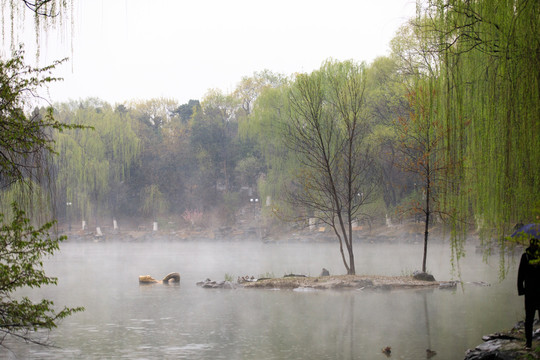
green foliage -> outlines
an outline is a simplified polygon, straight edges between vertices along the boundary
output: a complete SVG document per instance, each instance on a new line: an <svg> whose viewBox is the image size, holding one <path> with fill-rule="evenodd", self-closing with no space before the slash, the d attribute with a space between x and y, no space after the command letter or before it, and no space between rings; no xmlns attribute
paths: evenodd
<svg viewBox="0 0 540 360"><path fill-rule="evenodd" d="M143 209L142 207L143 214L150 216L155 219L166 211L168 205L165 197L156 184L152 184L142 189L140 196L141 196L141 202L143 205Z"/></svg>
<svg viewBox="0 0 540 360"><path fill-rule="evenodd" d="M379 193L388 209L394 209L413 187L414 180L399 168L400 161L397 148L398 144L395 123L397 118L408 115L409 107L406 96L405 78L400 72L397 59L384 57L376 59L366 70L366 107L373 124L372 132L367 140L377 154L374 158L380 178L378 182L379 186Z"/></svg>
<svg viewBox="0 0 540 360"><path fill-rule="evenodd" d="M59 123L53 117L52 108L48 108L44 113L34 110L29 117L27 111L30 105L27 101L28 97L35 93L40 86L58 80L50 76L50 72L61 62L56 62L52 65L42 68L34 68L24 64L24 51L21 49L14 52L13 56L6 60L0 59L0 115L0 126L2 133L0 140L0 167L2 174L2 187L17 181L21 181L30 179L37 181L43 178L47 168L42 166L50 153L54 151L54 143L49 134L51 128L60 131L78 126Z"/></svg>
<svg viewBox="0 0 540 360"><path fill-rule="evenodd" d="M255 141L261 153L262 159L266 169L264 177L259 177L257 184L260 198L265 201L268 196L273 204L262 208L268 219L275 215L284 214L285 219L291 217L294 211L284 200L285 189L290 188L293 177L292 173L298 164L294 158L288 155L290 151L287 147L282 146L282 139L281 135L290 113L290 104L288 99L289 83L276 87L265 87L256 99L253 111L248 120L240 123L240 133L244 136Z"/></svg>
<svg viewBox="0 0 540 360"><path fill-rule="evenodd" d="M4 214L10 220L14 215L12 212L13 209L12 204L17 202L17 206L25 210L30 216L34 225L46 221L51 218L49 213L44 214L42 209L50 209L54 200L51 199L51 195L47 189L35 182L28 180L25 182L16 182L12 184L7 188L0 192L0 213Z"/></svg>
<svg viewBox="0 0 540 360"><path fill-rule="evenodd" d="M264 167L260 160L253 156L248 156L238 161L235 170L238 175L240 179L241 184L247 186L251 187L256 185L258 176L261 174Z"/></svg>
<svg viewBox="0 0 540 360"><path fill-rule="evenodd" d="M58 155L53 159L59 170L56 179L57 193L64 202L71 202L78 213L84 218L94 216L99 212L114 213L118 206L118 197L119 185L129 177L130 170L137 160L141 150L140 142L133 129L133 122L129 115L121 112L113 111L109 105L94 99L83 102L74 111L67 106L58 106L57 115L66 124L74 124L85 125L87 129L78 129L55 133L55 149Z"/></svg>
<svg viewBox="0 0 540 360"><path fill-rule="evenodd" d="M48 0L31 1L11 1L8 6L2 1L2 36L7 24L11 24L11 58L0 60L0 187L6 190L1 195L3 201L13 201L12 209L6 212L12 220L8 221L5 213L0 213L0 333L0 345L9 335L39 344L47 344L39 338L38 330L50 330L58 325L60 320L84 308L66 308L56 310L52 301L44 299L36 303L25 297L20 298L15 293L22 288L32 288L56 284L57 278L45 276L42 261L43 257L50 256L59 248L59 243L65 238L51 238L49 233L55 222L48 222L35 228L22 208L32 210L32 222L42 223L37 215L50 211L52 203L49 190L53 187L49 170L49 156L54 153L54 141L50 133L83 128L79 125L62 123L54 119L51 107L41 111L37 107L31 113L32 100L40 99L36 93L39 87L59 79L51 77L51 72L62 60L42 68L25 65L22 44L17 51L15 46L19 41L14 30L18 22L24 22L23 12L28 9L34 14L37 47L36 54L39 58L39 33L50 23L63 18L62 14L70 7L66 1ZM11 15L7 23L4 16L4 8L11 8Z"/></svg>
<svg viewBox="0 0 540 360"><path fill-rule="evenodd" d="M188 122L195 113L200 110L200 102L197 100L189 100L189 102L185 104L181 105L175 110L173 110L172 114L177 114L180 118L183 123Z"/></svg>
<svg viewBox="0 0 540 360"><path fill-rule="evenodd" d="M470 217L470 210L483 219L482 229L486 238L498 238L508 232L517 221L534 222L534 211L540 197L540 139L538 135L540 123L540 42L540 24L538 20L540 5L539 1L507 2L495 2L486 0L470 2L453 0L447 2L429 1L425 10L427 27L419 27L432 38L436 38L435 43L440 65L437 75L439 94L444 101L438 101L437 111L447 130L449 147L446 155L450 162L457 163L456 159L465 159L452 175L454 181L446 190L446 206L457 209L461 215L456 218ZM455 227L463 227L463 223L456 222Z"/></svg>
<svg viewBox="0 0 540 360"><path fill-rule="evenodd" d="M95 215L108 216L121 213L133 216L141 216L153 213L155 208L159 214L168 211L181 215L186 209L193 208L203 209L220 208L226 192L238 192L243 185L254 186L265 165L252 139L241 139L238 135L238 123L236 119L240 110L237 99L214 90L208 94L200 107L197 100L179 107L174 101L166 99L154 99L143 102L133 102L128 106L118 106L113 110L110 105L97 99L93 99L56 105L56 115L65 124L79 123L91 127L92 131L75 130L55 134L57 157L55 162L58 172L56 184L61 204L72 203L73 216L88 218ZM167 201L167 206L156 206L154 200L148 200L149 189L157 189ZM234 208L225 207L234 219L236 204ZM60 213L64 213L65 207L59 206Z"/></svg>
<svg viewBox="0 0 540 360"><path fill-rule="evenodd" d="M259 97L262 91L267 88L278 87L285 83L286 80L284 76L280 74L276 74L268 70L265 70L260 72L255 72L252 77L243 77L240 82L239 82L233 95L240 101L241 108L246 116L248 116L252 113L255 100Z"/></svg>
<svg viewBox="0 0 540 360"><path fill-rule="evenodd" d="M130 171L130 176L121 187L122 200L118 211L133 216L140 216L142 207L141 198L133 195L140 194L143 188L153 185L157 185L168 201L170 211L180 214L187 208L199 206L190 202L189 193L198 182L192 181L192 174L196 165L195 155L190 147L191 129L191 120L186 122L177 115L178 105L175 101L164 99L154 99L154 100L131 104L126 115L133 119L133 128L140 145L141 150L137 160ZM201 108L195 105L192 111L196 111Z"/></svg>
<svg viewBox="0 0 540 360"><path fill-rule="evenodd" d="M49 277L44 273L42 260L44 257L51 256L59 249L59 244L65 237L51 238L49 232L54 223L50 222L36 228L32 226L24 211L20 210L13 202L13 218L10 224L5 222L4 214L0 214L0 286L0 332L37 343L43 342L35 337L35 332L41 329L49 330L56 327L59 321L75 312L82 311L82 307L72 308L65 307L59 311L55 310L53 301L44 299L36 303L25 297L17 300L15 294L18 289L28 287L33 288L45 285L56 285L57 281L56 277Z"/></svg>
<svg viewBox="0 0 540 360"><path fill-rule="evenodd" d="M239 192L227 192L223 194L222 201L222 206L218 208L220 213L222 217L225 221L227 225L234 225L236 220L235 215L238 209L242 207L241 198Z"/></svg>

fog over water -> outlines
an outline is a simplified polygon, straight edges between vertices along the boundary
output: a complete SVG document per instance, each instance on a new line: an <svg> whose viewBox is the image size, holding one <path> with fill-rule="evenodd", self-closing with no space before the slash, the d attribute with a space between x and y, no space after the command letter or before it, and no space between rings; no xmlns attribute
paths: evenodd
<svg viewBox="0 0 540 360"><path fill-rule="evenodd" d="M58 286L25 291L36 299L43 296L68 306L86 306L86 311L70 317L51 333L50 340L59 348L48 348L9 342L13 353L1 348L0 358L41 359L121 359L386 359L380 348L392 346L392 359L421 359L426 357L426 347L438 352L434 359L460 359L467 349L480 344L482 335L510 328L523 317L522 302L515 290L516 264L511 265L506 281L498 282L499 267L497 255L485 264L472 247L467 248L467 257L460 262L461 278L466 284L454 290L403 290L300 291L251 289L217 290L197 287L196 282L206 279L223 280L225 276L268 275L282 276L287 273L318 275L323 267L337 275L345 272L336 243L305 244L301 243L265 244L258 242L193 242L100 243L63 243L59 254L45 262L47 274L59 277ZM404 275L420 267L422 255L422 245L369 244L357 243L355 249L357 274ZM428 269L439 280L455 279L450 263L449 244L429 244ZM173 271L181 273L181 285L139 286L138 276L147 274L160 278ZM477 286L468 282L488 282L492 286Z"/></svg>

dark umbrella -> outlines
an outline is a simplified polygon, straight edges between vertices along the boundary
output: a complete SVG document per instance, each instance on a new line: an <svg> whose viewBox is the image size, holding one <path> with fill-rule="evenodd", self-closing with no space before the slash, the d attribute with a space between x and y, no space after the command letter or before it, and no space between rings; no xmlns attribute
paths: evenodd
<svg viewBox="0 0 540 360"><path fill-rule="evenodd" d="M540 236L540 224L536 223L531 223L523 226L516 230L511 236L511 237L524 236L528 235L534 238L539 238Z"/></svg>

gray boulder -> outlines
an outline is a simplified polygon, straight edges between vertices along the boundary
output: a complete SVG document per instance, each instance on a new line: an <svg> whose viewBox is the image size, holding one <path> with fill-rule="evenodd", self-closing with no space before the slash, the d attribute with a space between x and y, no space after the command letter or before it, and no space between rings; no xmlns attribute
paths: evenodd
<svg viewBox="0 0 540 360"><path fill-rule="evenodd" d="M223 281L219 282L213 281L209 279L204 280L206 281L197 282L196 285L202 287L202 288L213 289L236 289L237 285L229 281Z"/></svg>
<svg viewBox="0 0 540 360"><path fill-rule="evenodd" d="M415 271L413 274L413 278L417 280L426 281L432 281L430 282L436 281L433 275L429 274L425 272Z"/></svg>

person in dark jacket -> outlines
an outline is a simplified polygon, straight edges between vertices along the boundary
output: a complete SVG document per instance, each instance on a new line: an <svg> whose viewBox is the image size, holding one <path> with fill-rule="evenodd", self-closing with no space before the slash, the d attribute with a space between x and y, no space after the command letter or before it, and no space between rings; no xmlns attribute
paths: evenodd
<svg viewBox="0 0 540 360"><path fill-rule="evenodd" d="M518 273L518 295L525 295L525 314L526 312L525 323L526 348L531 348L532 344L532 334L534 317L537 310L540 312L540 245L538 239L531 239L529 246L521 257Z"/></svg>

